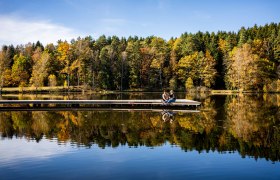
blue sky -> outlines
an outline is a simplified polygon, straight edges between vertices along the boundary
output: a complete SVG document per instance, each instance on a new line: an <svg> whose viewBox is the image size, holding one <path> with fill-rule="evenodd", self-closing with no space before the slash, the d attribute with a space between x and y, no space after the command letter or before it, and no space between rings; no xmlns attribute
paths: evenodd
<svg viewBox="0 0 280 180"><path fill-rule="evenodd" d="M96 39L103 34L108 36L116 35L120 37L137 36L145 37L153 35L162 37L167 40L172 37L178 37L185 32L190 32L194 33L200 31L218 32L218 30L229 31L238 31L242 26L247 27L251 27L255 24L262 25L273 22L280 23L280 1L276 0L173 0L0 0L0 45L7 44L25 44L29 42L35 42L39 40L45 44L55 42L60 39L65 40L70 40L79 36L83 37L89 35Z"/></svg>

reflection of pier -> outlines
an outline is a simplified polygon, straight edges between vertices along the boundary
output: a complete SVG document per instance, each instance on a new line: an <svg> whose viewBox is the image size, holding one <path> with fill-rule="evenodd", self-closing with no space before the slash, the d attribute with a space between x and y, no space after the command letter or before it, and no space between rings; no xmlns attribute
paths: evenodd
<svg viewBox="0 0 280 180"><path fill-rule="evenodd" d="M0 108L10 106L19 106L26 105L32 107L50 106L54 106L59 105L57 106L72 107L89 107L87 106L94 107L128 107L126 108L143 107L156 108L161 107L159 108L164 108L169 107L167 108L185 107L189 106L190 107L196 107L200 105L201 103L196 101L184 99L177 99L176 102L169 104L163 104L162 100L155 100L151 99L153 100L2 100L0 101L0 105L3 105Z"/></svg>

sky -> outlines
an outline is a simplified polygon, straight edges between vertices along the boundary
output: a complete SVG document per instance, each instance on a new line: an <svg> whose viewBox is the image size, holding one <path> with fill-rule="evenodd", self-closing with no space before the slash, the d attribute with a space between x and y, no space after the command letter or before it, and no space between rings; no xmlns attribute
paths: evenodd
<svg viewBox="0 0 280 180"><path fill-rule="evenodd" d="M271 22L280 23L280 0L168 0L0 0L0 45L16 45L39 41L45 45L48 43L55 43L59 40L65 40L69 41L74 38L80 37L91 36L95 39L102 35L123 37L136 36L141 37L154 36L158 36L168 40L172 37L177 37L186 32L195 33L199 31L205 32L230 31L237 31L243 26L247 28L256 25L264 25Z"/></svg>

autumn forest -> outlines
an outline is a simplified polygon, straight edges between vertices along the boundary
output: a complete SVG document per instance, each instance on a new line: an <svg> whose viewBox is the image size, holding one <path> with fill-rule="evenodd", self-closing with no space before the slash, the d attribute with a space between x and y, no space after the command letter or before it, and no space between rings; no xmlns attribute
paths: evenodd
<svg viewBox="0 0 280 180"><path fill-rule="evenodd" d="M256 26L249 28L241 27L238 32L228 32L220 31L216 33L203 32L191 33L183 33L179 38L172 38L167 41L160 37L152 36L144 38L135 36L126 38L100 36L95 40L91 36L74 39L69 42L59 40L56 45L52 44L43 45L40 41L23 45L3 45L0 54L0 88L7 87L78 86L84 89L99 90L160 90L164 88L176 89L182 91L195 89L199 90L218 89L274 92L280 91L280 23L273 23L263 26Z"/></svg>

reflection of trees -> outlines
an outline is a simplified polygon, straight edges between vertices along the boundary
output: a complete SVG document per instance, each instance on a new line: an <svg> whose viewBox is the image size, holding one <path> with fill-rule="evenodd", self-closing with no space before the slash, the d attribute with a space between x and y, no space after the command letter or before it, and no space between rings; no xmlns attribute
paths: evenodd
<svg viewBox="0 0 280 180"><path fill-rule="evenodd" d="M32 126L31 117L31 113L29 112L15 112L11 113L11 118L13 122L13 129L14 129L16 133L15 135L20 137L26 134L27 136L31 136L32 135L31 124Z"/></svg>
<svg viewBox="0 0 280 180"><path fill-rule="evenodd" d="M12 137L14 133L13 123L11 117L10 113L8 112L2 112L4 113L0 113L0 132L2 137Z"/></svg>
<svg viewBox="0 0 280 180"><path fill-rule="evenodd" d="M271 160L279 161L280 133L279 119L280 115L279 108L277 104L277 97L247 96L227 96L225 106L226 112L226 121L217 121L217 113L222 113L221 108L216 109L214 98L208 98L204 99L200 113L187 113L177 112L172 123L162 121L162 113L154 112L135 112L75 111L35 112L0 112L0 131L2 137L9 137L16 136L36 139L38 142L44 136L49 139L57 138L59 142L67 141L71 141L79 146L81 145L90 147L93 143L102 148L109 146L115 147L126 144L130 146L159 146L168 141L172 144L179 145L183 150L214 151L239 151L242 156L248 155L257 157L264 157Z"/></svg>
<svg viewBox="0 0 280 180"><path fill-rule="evenodd" d="M215 127L216 127L215 117L217 113L214 107L214 101L210 98L206 98L203 103L201 109L204 109L199 113L181 114L180 113L176 116L176 120L179 125L174 135L175 142L180 145L183 149L188 150L195 149L199 151L206 150L215 149L216 144L215 142L216 134L218 133Z"/></svg>
<svg viewBox="0 0 280 180"><path fill-rule="evenodd" d="M217 112L216 111L213 106L214 102L209 98L207 100L206 98L203 104L203 111L200 113L195 113L191 114L188 116L180 116L176 117L176 119L179 123L180 126L184 128L194 132L194 133L198 133L202 134L205 130L208 135L214 127L215 125L215 116Z"/></svg>
<svg viewBox="0 0 280 180"><path fill-rule="evenodd" d="M267 99L262 96L258 95L239 95L235 96L229 96L226 104L227 112L227 118L225 124L226 130L228 134L238 141L239 150L242 155L250 155L258 157L266 157L269 155L271 159L278 160L279 158L279 145L280 140L279 129L279 125L280 121L279 116L279 106L275 106L275 103L271 103L269 99L275 99L274 95L270 95L272 98Z"/></svg>
<svg viewBox="0 0 280 180"><path fill-rule="evenodd" d="M33 122L31 126L32 129L35 136L37 137L41 137L45 134L47 134L49 130L49 125L47 121L46 122L45 114L40 112L33 112L32 115Z"/></svg>

